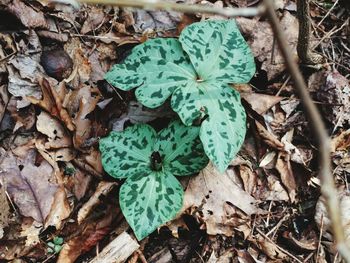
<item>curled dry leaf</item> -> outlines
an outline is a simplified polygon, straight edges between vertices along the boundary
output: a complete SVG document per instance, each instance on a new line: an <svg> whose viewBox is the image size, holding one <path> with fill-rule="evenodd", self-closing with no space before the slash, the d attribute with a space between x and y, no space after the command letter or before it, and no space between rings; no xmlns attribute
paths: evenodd
<svg viewBox="0 0 350 263"><path fill-rule="evenodd" d="M284 150L284 144L278 140L278 139L275 135L270 132L261 124L257 121L255 121L256 126L259 134L266 144L274 148L275 149L282 151Z"/></svg>
<svg viewBox="0 0 350 263"><path fill-rule="evenodd" d="M263 235L258 234L257 237L257 241L256 239L259 248L271 259L274 260L285 260L290 258L283 252L281 250L276 244L262 236Z"/></svg>
<svg viewBox="0 0 350 263"><path fill-rule="evenodd" d="M240 180L234 177L236 177L235 173L231 170L226 171L224 174L220 174L211 163L206 168L202 170L198 176L191 178L184 195L184 204L182 210L183 211L192 207L196 207L201 209L203 214L203 219L206 224L207 229L207 233L212 235L219 234L232 235L233 228L238 226L237 222L242 220L239 218L234 218L236 211L232 211L237 207L248 216L254 214L259 213L259 209L256 206L256 200L245 191L236 182Z"/></svg>
<svg viewBox="0 0 350 263"><path fill-rule="evenodd" d="M347 151L350 147L350 129L343 131L338 135L332 139L331 144L331 150L332 152L341 151Z"/></svg>
<svg viewBox="0 0 350 263"><path fill-rule="evenodd" d="M36 125L38 131L47 136L47 137L48 142L45 143L45 147L46 149L55 148L53 149L69 147L72 144L70 136L64 128L59 121L52 117L47 113L43 111L37 116L37 120Z"/></svg>
<svg viewBox="0 0 350 263"><path fill-rule="evenodd" d="M107 207L105 216L101 218L88 223L82 224L78 229L78 235L76 235L64 244L58 258L57 263L74 263L78 257L82 254L87 252L109 233L111 229L110 226L114 218L118 215L118 211L116 211L111 207Z"/></svg>
<svg viewBox="0 0 350 263"><path fill-rule="evenodd" d="M87 12L87 17L83 24L83 25L80 31L81 34L85 34L93 30L96 30L98 26L100 26L108 19L102 8L97 6L89 6Z"/></svg>
<svg viewBox="0 0 350 263"><path fill-rule="evenodd" d="M0 239L2 239L4 232L4 228L8 226L10 217L10 209L9 202L8 202L5 188L6 188L3 183L1 183L0 194ZM0 154L2 154L3 153L3 149L1 148L0 150Z"/></svg>
<svg viewBox="0 0 350 263"><path fill-rule="evenodd" d="M101 181L103 182L100 182L95 192L90 198L82 207L79 211L77 217L78 224L81 224L86 217L88 216L91 211L92 210L101 203L100 197L103 196L107 195L117 183L109 182Z"/></svg>
<svg viewBox="0 0 350 263"><path fill-rule="evenodd" d="M30 218L25 218L22 223L21 227L22 229L20 233L20 236L25 238L25 246L30 247L31 247L39 243L40 243L39 235L42 229L42 225L39 223Z"/></svg>
<svg viewBox="0 0 350 263"><path fill-rule="evenodd" d="M57 91L54 87L54 80L52 78L48 79L53 82L51 83L46 79L40 79L40 85L43 95L42 99L37 99L33 97L26 97L32 104L40 106L41 108L45 110L53 116L55 116L59 119L64 123L68 130L73 131L75 128L69 115L67 110L63 105L63 101L67 93L64 83L59 84Z"/></svg>
<svg viewBox="0 0 350 263"><path fill-rule="evenodd" d="M74 174L65 178L66 180L65 184L64 184L67 189L74 194L77 199L78 200L79 200L84 197L87 191L90 184L91 180L92 179L90 175L75 167L74 168Z"/></svg>
<svg viewBox="0 0 350 263"><path fill-rule="evenodd" d="M64 219L68 218L71 212L71 209L68 201L67 198L65 190L63 186L60 186L56 192L54 196L50 211L45 222L45 227L47 227L51 225L56 227L57 230L61 229L62 225Z"/></svg>
<svg viewBox="0 0 350 263"><path fill-rule="evenodd" d="M11 97L7 109L10 113L15 122L15 125L13 131L14 132L20 129L21 128L25 130L30 130L34 125L36 120L35 115L35 111L32 105L31 105L20 110L17 109L18 101L18 99L14 97Z"/></svg>

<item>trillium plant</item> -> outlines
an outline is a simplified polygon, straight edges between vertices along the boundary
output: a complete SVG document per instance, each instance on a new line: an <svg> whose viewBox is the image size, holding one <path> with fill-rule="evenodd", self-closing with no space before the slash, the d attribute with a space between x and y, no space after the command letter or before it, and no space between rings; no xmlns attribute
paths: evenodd
<svg viewBox="0 0 350 263"><path fill-rule="evenodd" d="M199 135L206 154L221 172L225 170L240 148L244 140L246 129L246 115L240 101L240 95L228 84L235 83L247 83L255 72L255 63L250 49L233 20L212 20L192 24L184 29L178 39L172 38L153 39L135 47L129 57L121 64L117 64L106 74L105 79L111 84L123 90L129 90L137 87L135 93L138 101L148 108L157 108L171 96L171 107L177 113L184 124L190 127L195 122L202 122Z"/></svg>
<svg viewBox="0 0 350 263"><path fill-rule="evenodd" d="M119 179L127 179L121 187L119 198L122 211L139 240L147 236L158 227L173 218L182 206L183 189L175 177L194 174L206 166L209 158L221 172L225 170L242 145L246 130L246 115L241 103L239 93L230 86L230 84L247 83L255 72L254 58L248 46L233 20L211 20L192 24L184 29L178 39L172 38L151 39L137 46L122 64L117 64L106 74L105 79L111 84L123 90L130 90L136 87L135 94L139 102L148 108L157 108L170 98L172 108L178 115L180 120L175 121L157 134L152 127L145 124L133 126L121 132L114 132L100 141L100 148L104 169L112 176Z"/></svg>
<svg viewBox="0 0 350 263"><path fill-rule="evenodd" d="M179 121L174 121L166 128L162 130L157 134L153 128L146 124L141 124L130 127L122 132L111 132L109 136L100 140L100 150L102 154L102 163L105 170L112 176L119 179L126 179L119 192L119 198L120 206L125 217L139 241L151 233L158 227L173 218L182 206L183 190L181 185L175 176L183 176L197 173L207 165L208 159L204 153L203 148L198 137L200 127L186 126Z"/></svg>

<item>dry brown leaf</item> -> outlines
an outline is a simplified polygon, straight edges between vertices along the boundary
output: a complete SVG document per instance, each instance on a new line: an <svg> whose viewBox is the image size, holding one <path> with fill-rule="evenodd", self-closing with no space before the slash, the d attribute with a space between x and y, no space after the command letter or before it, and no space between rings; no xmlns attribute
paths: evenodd
<svg viewBox="0 0 350 263"><path fill-rule="evenodd" d="M184 204L182 210L182 212L192 207L196 207L201 208L203 215L203 219L206 224L208 234L220 234L231 235L234 227L238 226L239 224L235 225L236 221L240 221L240 218L234 218L232 212L236 213L234 206L238 208L248 215L251 215L259 212L259 210L256 206L256 200L245 191L236 182L239 180L232 170L227 170L224 174L220 174L211 163L206 168L202 170L198 176L191 178L184 195Z"/></svg>
<svg viewBox="0 0 350 263"><path fill-rule="evenodd" d="M274 148L275 149L282 151L284 150L284 144L278 140L278 139L275 135L270 132L261 124L257 121L255 121L256 126L259 134L262 138L266 144Z"/></svg>
<svg viewBox="0 0 350 263"><path fill-rule="evenodd" d="M108 19L105 14L103 9L99 6L89 6L86 11L87 11L87 17L83 24L83 25L80 31L81 34L85 34L93 30L96 30L98 26L100 26Z"/></svg>
<svg viewBox="0 0 350 263"><path fill-rule="evenodd" d="M0 85L0 124L2 120L6 109L10 99L7 89L7 85Z"/></svg>
<svg viewBox="0 0 350 263"><path fill-rule="evenodd" d="M75 167L73 168L73 166L68 166L74 169L74 174L67 177L65 177L66 182L64 183L65 187L70 190L70 192L74 193L75 197L79 200L84 197L87 191L91 181L92 177L81 170Z"/></svg>
<svg viewBox="0 0 350 263"><path fill-rule="evenodd" d="M26 238L25 242L25 246L30 247L31 247L39 243L40 243L39 235L42 229L42 224L39 223L30 218L25 218L22 223L21 227L22 229L20 233L20 236Z"/></svg>
<svg viewBox="0 0 350 263"><path fill-rule="evenodd" d="M15 156L11 152L7 152L1 163L0 178L5 184L8 192L12 200L18 207L21 215L34 218L37 222L44 223L48 216L52 205L54 201L54 197L58 187L55 182L55 179L53 175L53 168L45 160L38 166L34 165L35 152L32 150L27 153L27 157L22 161L17 160Z"/></svg>
<svg viewBox="0 0 350 263"><path fill-rule="evenodd" d="M43 97L42 99L37 99L33 97L26 97L31 103L39 106L45 110L53 116L57 117L59 119L64 122L69 131L73 131L75 128L69 115L67 111L63 106L63 101L67 93L64 83L59 84L57 91L54 87L55 84L52 78L48 79L44 79L44 78L40 80L40 86L42 91ZM53 81L53 83L51 83L47 80Z"/></svg>
<svg viewBox="0 0 350 263"><path fill-rule="evenodd" d="M64 219L68 218L71 212L71 210L66 194L65 189L61 185L57 191L56 191L50 211L46 219L45 224L45 228L51 225L56 227L57 230L61 229L62 225Z"/></svg>
<svg viewBox="0 0 350 263"><path fill-rule="evenodd" d="M257 236L257 240L256 240L259 247L270 259L275 260L280 260L289 259L289 258L285 253L281 251L277 245L269 240L263 237L262 235L258 234Z"/></svg>
<svg viewBox="0 0 350 263"><path fill-rule="evenodd" d="M333 124L334 130L338 127L342 127L347 124L350 124L350 87L349 80L336 71L327 72L325 82L321 83L318 83L320 87L317 92L317 99L322 102L321 107L322 110L326 119Z"/></svg>
<svg viewBox="0 0 350 263"><path fill-rule="evenodd" d="M350 129L343 131L338 135L332 139L331 144L331 150L332 152L341 151L345 151L349 149L350 147Z"/></svg>
<svg viewBox="0 0 350 263"><path fill-rule="evenodd" d="M16 122L14 128L13 127L13 132L15 132L21 128L25 130L30 130L34 125L36 120L35 111L32 105L26 107L19 110L17 108L18 103L18 99L12 96L8 104L7 110L10 112L11 116L14 120Z"/></svg>
<svg viewBox="0 0 350 263"><path fill-rule="evenodd" d="M264 113L273 106L278 103L284 98L282 97L269 95L256 93L241 93L241 97L247 101L251 106L253 110L260 114Z"/></svg>
<svg viewBox="0 0 350 263"><path fill-rule="evenodd" d="M3 237L4 232L4 228L8 226L10 217L10 208L9 203L7 199L6 191L5 190L6 186L3 185L3 183L1 183L0 194L0 239L4 238ZM2 148L0 150L0 155L4 152Z"/></svg>
<svg viewBox="0 0 350 263"><path fill-rule="evenodd" d="M12 0L9 5L8 3L6 10L15 15L22 23L25 26L29 28L47 28L48 26L45 18L43 13L41 11L35 10L31 7L27 5L23 2L19 0Z"/></svg>
<svg viewBox="0 0 350 263"><path fill-rule="evenodd" d="M254 55L262 64L262 69L267 72L268 80L274 79L285 70L285 66L283 58L277 44L273 45L274 41L272 29L267 21L258 21L253 19L239 18L237 21L241 28L244 34L248 36L248 42ZM296 48L298 33L298 22L295 16L291 15L288 11L285 11L280 21L282 28L286 33L287 41L292 48L293 56L297 59ZM272 55L273 51L275 55Z"/></svg>
<svg viewBox="0 0 350 263"><path fill-rule="evenodd" d="M100 197L103 196L107 195L113 188L113 187L118 184L111 182L107 182L104 181L100 182L95 192L90 198L82 207L78 212L77 218L78 224L81 224L86 218L93 209L101 203L101 201Z"/></svg>
<svg viewBox="0 0 350 263"><path fill-rule="evenodd" d="M109 206L106 210L106 214L101 219L95 220L87 224L84 224L79 227L82 229L78 229L79 234L67 241L63 246L58 258L57 263L74 263L79 256L84 253L88 251L93 247L110 232L111 229L110 226L114 218L118 215L118 211Z"/></svg>
<svg viewBox="0 0 350 263"><path fill-rule="evenodd" d="M36 125L38 131L47 136L48 143L47 141L45 144L45 149L49 149L52 148L56 149L61 148L65 148L71 146L72 142L70 137L68 133L64 128L59 121L54 118L47 113L43 111L37 116L37 120Z"/></svg>
<svg viewBox="0 0 350 263"><path fill-rule="evenodd" d="M268 186L268 190L261 191L259 196L262 200L277 201L290 201L289 196L285 189L282 185L279 179L275 176L267 173L268 169L264 171L268 174L267 179Z"/></svg>

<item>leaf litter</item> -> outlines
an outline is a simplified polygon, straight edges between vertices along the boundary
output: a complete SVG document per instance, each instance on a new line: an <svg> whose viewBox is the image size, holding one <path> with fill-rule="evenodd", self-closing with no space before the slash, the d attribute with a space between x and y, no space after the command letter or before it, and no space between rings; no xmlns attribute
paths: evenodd
<svg viewBox="0 0 350 263"><path fill-rule="evenodd" d="M115 62L121 62L133 46L155 36L177 38L184 25L210 16L185 17L178 13L138 11L107 6L83 6L74 12L71 6L60 4L53 5L38 1L11 0L0 3L0 9L5 18L0 20L0 29L4 28L5 19L16 21L11 28L0 33L0 124L1 231L0 260L26 259L41 261L75 262L78 258L87 262L128 227L120 213L116 197L119 186L104 173L97 148L99 138L106 136L110 130L121 130L135 123L150 123L160 130L173 114L169 106L152 110L138 104L132 94L113 89L106 93L103 82L103 76ZM127 261L144 258L154 262L170 261L191 262L202 259L207 262L226 262L233 259L242 262L272 262L310 259L314 262L326 262L325 258L336 257L327 215L320 193L316 163L317 154L300 102L293 94L293 87L267 21L259 17L248 19L238 17L237 21L258 62L258 73L249 86L241 90L241 96L247 103L244 108L248 114L248 131L242 150L224 174L220 174L210 165L194 177L181 179L186 191L184 205L177 219L153 233ZM348 233L348 186L347 179L350 172L349 114L347 105L349 101L349 52L343 29L322 42L316 50L326 56L330 64L325 69L312 74L304 72L314 99L322 112L332 138L332 160L339 190L346 236ZM40 64L40 56L45 51L58 49L67 52L74 62L71 74L60 82L48 75ZM298 28L295 10L295 1L278 1L278 13L290 44L295 48ZM340 12L341 6L337 6L315 31L316 37L323 38L334 24L341 26L348 10ZM46 244L56 236L65 237L62 251L53 257L47 253ZM328 9L319 0L311 3L312 21L318 24ZM258 1L216 1L213 5L255 6ZM324 239L318 240L321 232Z"/></svg>

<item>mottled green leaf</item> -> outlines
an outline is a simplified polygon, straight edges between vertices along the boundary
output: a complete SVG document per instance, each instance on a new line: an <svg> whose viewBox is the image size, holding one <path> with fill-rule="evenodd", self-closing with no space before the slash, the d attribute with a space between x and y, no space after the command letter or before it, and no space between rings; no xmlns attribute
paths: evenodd
<svg viewBox="0 0 350 263"><path fill-rule="evenodd" d="M181 34L179 39L183 48L188 55L200 79L205 80L212 80L221 81L225 83L245 83L249 81L255 72L255 67L254 58L247 44L241 34L234 20L211 20L192 24L184 29Z"/></svg>
<svg viewBox="0 0 350 263"><path fill-rule="evenodd" d="M144 171L150 171L150 158L156 138L156 133L153 128L148 125L143 124L141 125L136 125L128 128L122 132L116 132L112 131L108 136L100 140L99 146L102 157L102 165L107 173L116 178L126 178Z"/></svg>
<svg viewBox="0 0 350 263"><path fill-rule="evenodd" d="M190 126L185 126L179 121L173 121L168 127L159 132L157 141L155 145L155 151L158 151L162 155L164 171L166 170L177 176L184 176L193 174L198 172L206 166L208 162L208 159L204 152L202 144L199 138L200 127Z"/></svg>
<svg viewBox="0 0 350 263"><path fill-rule="evenodd" d="M208 115L201 125L200 138L203 144L204 149L207 155L221 172L223 172L240 148L244 140L246 129L246 117L244 109L240 102L240 97L239 93L226 84L221 84L214 81L207 81L199 83L188 90L177 90L172 97L172 108L177 112L184 123L189 125L200 115ZM194 106L190 111L187 107L194 104Z"/></svg>
<svg viewBox="0 0 350 263"><path fill-rule="evenodd" d="M144 105L148 107L153 108L160 106L172 93L177 88L186 84L189 79L194 79L196 74L187 55L184 52L178 40L173 38L163 39L155 39L149 40L142 44L135 47L132 51L131 55L121 64L116 65L105 75L105 79L111 84L123 90L129 90L138 87L135 93L138 100Z"/></svg>
<svg viewBox="0 0 350 263"><path fill-rule="evenodd" d="M127 179L125 183L121 187L119 196L121 209L127 221L133 230L138 240L140 240L147 236L155 230L161 225L174 218L176 214L182 206L183 194L183 190L181 185L175 177L171 173L164 170L163 172L142 172Z"/></svg>

